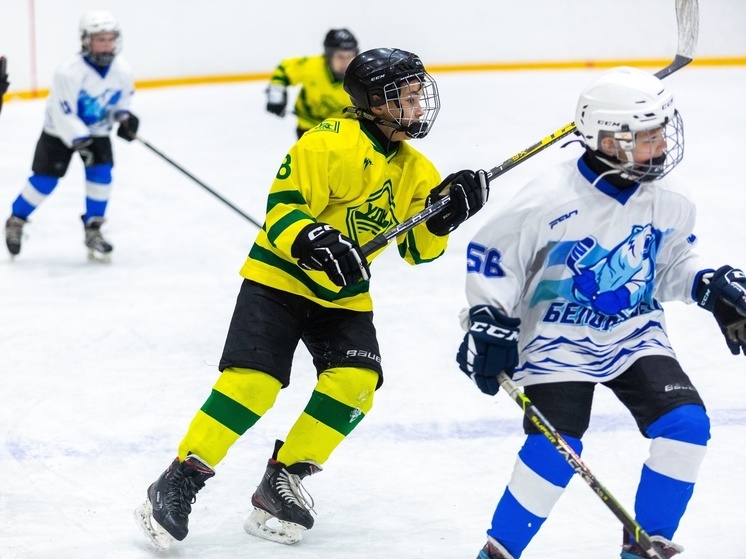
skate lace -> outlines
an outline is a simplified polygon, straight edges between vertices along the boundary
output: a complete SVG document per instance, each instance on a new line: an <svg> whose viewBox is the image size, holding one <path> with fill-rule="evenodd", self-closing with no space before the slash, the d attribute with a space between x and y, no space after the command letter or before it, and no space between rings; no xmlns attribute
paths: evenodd
<svg viewBox="0 0 746 559"><path fill-rule="evenodd" d="M176 508L187 515L191 512L191 504L196 503L196 493L205 485L196 483L192 477L186 476L179 470L175 470L172 475L169 485L169 490L165 496L166 506L170 509Z"/></svg>
<svg viewBox="0 0 746 559"><path fill-rule="evenodd" d="M289 473L284 467L277 476L276 487L277 492L285 501L298 506L307 511L311 511L315 512L314 508L314 500L308 491L304 488L298 475Z"/></svg>
<svg viewBox="0 0 746 559"><path fill-rule="evenodd" d="M86 229L85 234L86 232L86 240L90 243L95 243L103 241L103 236L101 232L97 229Z"/></svg>

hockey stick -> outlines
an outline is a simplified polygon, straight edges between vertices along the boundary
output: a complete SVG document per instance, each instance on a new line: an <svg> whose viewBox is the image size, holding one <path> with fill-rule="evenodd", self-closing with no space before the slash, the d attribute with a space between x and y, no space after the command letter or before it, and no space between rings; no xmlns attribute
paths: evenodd
<svg viewBox="0 0 746 559"><path fill-rule="evenodd" d="M648 556L654 559L668 559L656 550L650 537L638 523L607 490L583 462L577 454L539 410L511 379L506 373L502 372L497 377L500 384L512 399L519 405L530 422L544 435L578 475L583 479L606 505L645 551Z"/></svg>
<svg viewBox="0 0 746 559"><path fill-rule="evenodd" d="M138 136L134 138L144 145L184 174L213 195L258 228L263 226L241 210L186 170L168 157L144 139Z"/></svg>
<svg viewBox="0 0 746 559"><path fill-rule="evenodd" d="M662 79L684 67L693 60L698 34L698 0L676 0L676 10L678 37L677 53L673 61L666 67L655 73L656 77ZM367 256L382 248L398 236L405 233L434 215L441 212L450 201L450 197L446 195L420 212L385 232L378 235L362 247L362 252ZM486 177L489 182L577 130L575 123L571 122L534 144L516 154L488 172Z"/></svg>

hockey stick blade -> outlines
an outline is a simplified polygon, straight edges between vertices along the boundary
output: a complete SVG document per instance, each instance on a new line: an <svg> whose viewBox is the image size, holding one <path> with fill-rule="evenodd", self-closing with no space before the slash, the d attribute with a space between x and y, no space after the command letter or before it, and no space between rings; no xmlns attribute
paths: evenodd
<svg viewBox="0 0 746 559"><path fill-rule="evenodd" d="M678 38L677 53L669 65L654 74L661 80L692 62L698 38L699 19L698 0L676 0L676 11ZM405 233L442 210L447 205L450 198L446 195L430 206L387 231L376 236L369 242L362 246L362 252L367 256L384 247L391 241L401 234ZM487 179L491 181L577 130L575 123L571 122L493 168L487 174Z"/></svg>
<svg viewBox="0 0 746 559"><path fill-rule="evenodd" d="M539 410L512 380L506 373L502 372L498 375L498 381L500 385L507 393L521 408L529 421L543 434L578 475L584 480L624 526L627 530L643 548L648 556L653 559L668 559L654 547L650 537L639 524L608 491L595 476L572 448Z"/></svg>

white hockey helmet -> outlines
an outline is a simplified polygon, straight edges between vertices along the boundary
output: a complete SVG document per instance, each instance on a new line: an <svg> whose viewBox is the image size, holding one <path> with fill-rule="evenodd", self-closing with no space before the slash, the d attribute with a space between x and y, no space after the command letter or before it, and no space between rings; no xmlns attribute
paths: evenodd
<svg viewBox="0 0 746 559"><path fill-rule="evenodd" d="M118 22L114 15L107 11L94 11L86 12L82 17L79 26L83 54L89 58L94 63L101 66L106 66L110 65L116 55L121 49L121 30ZM91 54L91 49L90 44L92 36L99 33L111 33L115 35L116 39L116 43L113 52L100 54Z"/></svg>
<svg viewBox="0 0 746 559"><path fill-rule="evenodd" d="M684 144L682 119L675 107L673 96L660 79L652 74L630 67L617 67L606 72L582 91L577 105L575 122L586 146L624 177L636 181L649 181L661 178L676 166L682 160ZM633 158L638 132L653 131L661 128L666 145L663 156L650 158L646 163L635 163ZM600 152L601 142L606 136L616 139L617 151L616 156Z"/></svg>

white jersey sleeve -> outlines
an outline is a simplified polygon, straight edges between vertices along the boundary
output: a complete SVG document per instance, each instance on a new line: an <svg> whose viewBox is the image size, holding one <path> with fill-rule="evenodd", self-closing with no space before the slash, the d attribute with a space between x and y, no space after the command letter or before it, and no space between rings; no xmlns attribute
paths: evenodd
<svg viewBox="0 0 746 559"><path fill-rule="evenodd" d="M103 75L86 61L80 53L69 59L59 67L55 73L47 102L44 129L46 133L61 139L70 148L75 140L91 136L107 136L111 132L116 113L129 110L131 99L134 92L134 85L132 72L126 61L118 55Z"/></svg>
<svg viewBox="0 0 746 559"><path fill-rule="evenodd" d="M660 208L666 213L680 218L680 225L669 235L668 242L663 245L657 259L656 284L655 298L661 302L676 301L682 301L688 304L695 302L694 297L696 275L704 268L699 256L695 251L697 240L694 230L696 215L696 208L688 195L679 184L677 190L671 190L668 184L660 185L662 193L666 192L666 203L665 208Z"/></svg>
<svg viewBox="0 0 746 559"><path fill-rule="evenodd" d="M692 302L693 281L700 267L694 248L694 205L671 177L621 190L595 175L581 159L560 164L527 185L483 226L468 246L466 291L469 305L490 304L521 320L520 363L513 378L521 384L566 381L601 381L613 379L641 355L674 355L665 328L661 301Z"/></svg>

